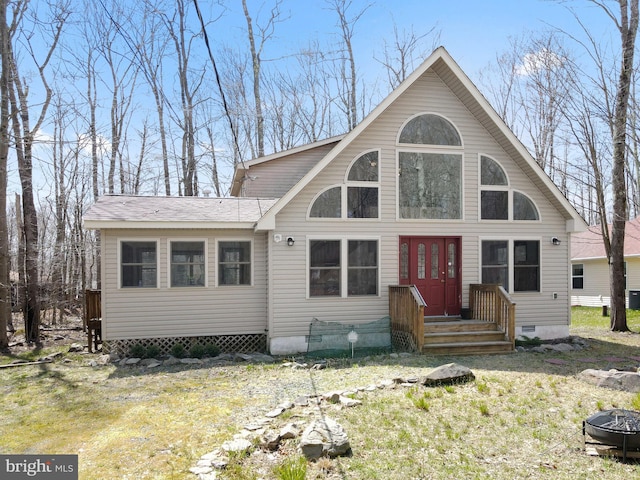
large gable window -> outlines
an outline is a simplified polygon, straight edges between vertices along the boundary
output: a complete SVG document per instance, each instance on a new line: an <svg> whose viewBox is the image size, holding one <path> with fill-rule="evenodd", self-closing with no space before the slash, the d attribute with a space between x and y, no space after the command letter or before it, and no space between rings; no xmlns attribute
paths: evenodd
<svg viewBox="0 0 640 480"><path fill-rule="evenodd" d="M347 170L344 185L333 186L321 192L313 199L309 212L309 218L378 218L379 206L379 150L374 150L358 155Z"/></svg>
<svg viewBox="0 0 640 480"><path fill-rule="evenodd" d="M409 120L403 127L398 138L400 149L398 156L398 214L400 219L462 219L462 156L459 152L462 145L461 138L456 129L447 119L435 114L421 114Z"/></svg>
<svg viewBox="0 0 640 480"><path fill-rule="evenodd" d="M124 288L132 287L153 288L157 287L157 241L120 241L121 285Z"/></svg>
<svg viewBox="0 0 640 480"><path fill-rule="evenodd" d="M508 178L502 166L495 160L487 156L480 155L480 177L481 181L480 196L480 216L482 220L527 220L534 221L539 220L538 210L533 201L523 193L510 189Z"/></svg>

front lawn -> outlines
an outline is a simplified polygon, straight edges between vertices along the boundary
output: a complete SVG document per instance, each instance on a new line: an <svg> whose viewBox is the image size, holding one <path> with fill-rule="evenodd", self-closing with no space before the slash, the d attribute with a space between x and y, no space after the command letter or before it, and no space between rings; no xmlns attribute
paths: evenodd
<svg viewBox="0 0 640 480"><path fill-rule="evenodd" d="M639 463L589 456L583 449L582 420L599 410L617 407L640 410L640 395L591 386L575 378L585 368L636 368L640 354L640 334L609 332L609 317L602 317L601 309L573 308L572 333L588 340L589 349L563 353L522 353L488 356L444 357L411 356L398 358L386 355L354 360L333 360L325 370L295 370L277 365L184 365L148 370L138 367L88 366L95 355L67 353L53 363L0 369L0 453L79 454L80 479L197 479L188 471L203 454L211 451L282 401L339 389L354 389L389 378L419 376L444 363L455 362L470 367L477 378L472 382L452 387L401 387L354 394L363 404L356 407L316 412L330 415L344 427L350 439L353 455L306 465L306 478L367 479L512 479L516 478L591 479L630 479L640 474ZM217 478L240 479L267 479L290 478L291 466L298 461L293 441L274 454L256 454L236 460ZM629 310L628 321L631 331L640 332L640 312ZM281 421L307 422L294 410ZM0 364L14 360L4 355Z"/></svg>

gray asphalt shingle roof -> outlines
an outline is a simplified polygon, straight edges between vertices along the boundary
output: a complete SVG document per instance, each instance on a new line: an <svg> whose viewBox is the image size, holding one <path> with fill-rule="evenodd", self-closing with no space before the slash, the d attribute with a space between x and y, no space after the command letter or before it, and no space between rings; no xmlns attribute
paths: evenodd
<svg viewBox="0 0 640 480"><path fill-rule="evenodd" d="M256 222L278 199L238 198L180 197L136 196L116 195L108 195L101 197L84 215L85 223L122 222L140 223L149 222L227 223Z"/></svg>

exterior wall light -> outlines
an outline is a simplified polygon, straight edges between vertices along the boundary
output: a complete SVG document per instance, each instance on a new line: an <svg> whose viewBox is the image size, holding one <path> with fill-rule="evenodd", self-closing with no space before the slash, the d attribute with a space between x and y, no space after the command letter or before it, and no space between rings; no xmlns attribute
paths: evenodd
<svg viewBox="0 0 640 480"><path fill-rule="evenodd" d="M561 240L557 237L552 237L551 239L551 243L556 246L557 246L561 244Z"/></svg>
<svg viewBox="0 0 640 480"><path fill-rule="evenodd" d="M295 242L295 238L290 236L286 239L288 247L289 246L293 246Z"/></svg>

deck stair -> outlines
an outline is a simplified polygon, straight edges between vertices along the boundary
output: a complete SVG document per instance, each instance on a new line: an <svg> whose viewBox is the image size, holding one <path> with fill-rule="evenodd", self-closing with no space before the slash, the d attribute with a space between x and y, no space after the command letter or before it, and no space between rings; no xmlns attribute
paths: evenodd
<svg viewBox="0 0 640 480"><path fill-rule="evenodd" d="M457 316L447 316L445 317L425 317L424 328L424 341L422 352L429 355L461 355L513 353L513 345L499 328L496 323L478 320L464 320Z"/></svg>

